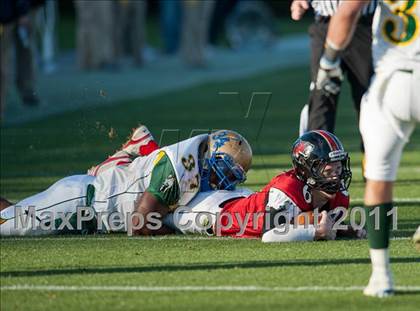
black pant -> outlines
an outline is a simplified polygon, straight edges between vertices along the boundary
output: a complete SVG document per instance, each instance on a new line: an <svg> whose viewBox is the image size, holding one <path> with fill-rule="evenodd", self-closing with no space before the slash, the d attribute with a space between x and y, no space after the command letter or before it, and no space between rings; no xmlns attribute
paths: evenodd
<svg viewBox="0 0 420 311"><path fill-rule="evenodd" d="M358 23L352 40L346 49L342 52L341 59L341 67L350 84L355 109L359 119L360 105L361 99L363 95L368 88L373 71L371 44L372 37L371 32L371 17L362 17ZM335 95L326 95L322 90L318 91L313 87L311 87L309 103L308 130L323 129L334 133L337 106L339 94ZM309 27L309 31L311 42L311 86L313 86L315 81L319 66L319 62L322 55L329 23L329 19L326 18L316 21Z"/></svg>

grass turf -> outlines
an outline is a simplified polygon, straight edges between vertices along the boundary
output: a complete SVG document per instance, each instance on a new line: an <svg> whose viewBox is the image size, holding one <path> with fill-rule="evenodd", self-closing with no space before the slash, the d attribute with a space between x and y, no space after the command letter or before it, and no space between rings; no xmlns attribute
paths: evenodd
<svg viewBox="0 0 420 311"><path fill-rule="evenodd" d="M147 124L163 145L189 136L193 129L231 128L243 133L254 147L255 160L246 185L256 191L279 171L290 167L289 148L296 136L298 114L307 94L307 68L294 68L234 81L207 84L140 100L131 100L112 107L97 107L71 112L18 126L1 129L1 150L0 195L16 200L40 191L61 177L82 172L88 167L103 159L123 142L130 129L140 122ZM370 267L366 241L339 241L269 245L253 240L169 238L165 239L129 238L119 235L110 236L1 239L1 286L21 285L128 286L246 286L282 287L319 286L363 286L367 282ZM43 291L19 291L1 290L1 310L106 309L144 310L149 309L262 309L282 308L295 309L311 308L316 309L416 309L420 303L420 292L404 292L384 301L363 297L359 291L331 291L309 292L254 291L244 292L220 291L175 292ZM420 163L420 134L417 129L403 157L395 192L398 207L398 230L392 234L398 237L409 237L420 222L419 209ZM337 134L351 153L354 175L350 191L353 198L360 199L364 192L360 168L361 157L355 115L351 106L349 89L345 86L341 99L337 124ZM415 251L410 240L392 240L391 254L397 285L420 286L419 253ZM266 95L255 96L249 115L245 118L252 92L272 92L268 107ZM241 99L219 94L228 91L239 92ZM167 131L163 129L179 129L179 132ZM353 200L353 206L361 203Z"/></svg>
<svg viewBox="0 0 420 311"><path fill-rule="evenodd" d="M127 286L237 286L249 285L268 287L330 286L359 286L365 284L370 268L365 241L340 241L312 243L293 243L278 245L266 245L257 240L208 239L204 240L128 238L120 235L113 237L86 237L82 239L63 238L51 239L2 240L2 286L20 284L94 286L114 285ZM377 308L393 310L398 309L415 309L420 301L419 294L403 292L385 302L362 296L359 291L344 292L277 292L271 291L231 292L227 291L205 292L128 292L80 291L76 292L36 291L1 291L2 310L19 309L44 310L67 309L107 309L149 310L175 309L208 310L222 308L233 308L246 310L279 308L283 307L292 310L306 308L321 310L327 308L366 309ZM418 274L419 258L409 240L394 240L392 246L393 266L398 285L418 285Z"/></svg>

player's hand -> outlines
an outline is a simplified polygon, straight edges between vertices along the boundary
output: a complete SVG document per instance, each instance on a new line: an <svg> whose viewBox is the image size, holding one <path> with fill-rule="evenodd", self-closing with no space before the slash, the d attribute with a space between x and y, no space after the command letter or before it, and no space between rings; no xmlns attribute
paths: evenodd
<svg viewBox="0 0 420 311"><path fill-rule="evenodd" d="M316 83L316 90L323 90L327 94L337 95L340 91L341 83L343 80L343 74L340 65L340 60L335 61L334 63L328 60L323 56L320 61L319 69L317 74Z"/></svg>
<svg viewBox="0 0 420 311"><path fill-rule="evenodd" d="M326 211L322 211L324 212L321 212L321 219L319 223L316 228L315 235L315 240L334 240L336 237L336 232L333 228L334 224L333 220L331 219Z"/></svg>
<svg viewBox="0 0 420 311"><path fill-rule="evenodd" d="M363 239L367 238L367 231L365 229L361 229L359 230L354 230L356 231L356 235L358 239Z"/></svg>
<svg viewBox="0 0 420 311"><path fill-rule="evenodd" d="M337 237L348 239L364 239L367 237L367 233L365 229L357 229L353 228L350 224L349 226L348 224L347 229L343 230L337 230Z"/></svg>
<svg viewBox="0 0 420 311"><path fill-rule="evenodd" d="M291 12L291 18L294 20L300 20L305 13L309 8L309 4L308 4L307 0L294 0L292 3L290 8Z"/></svg>

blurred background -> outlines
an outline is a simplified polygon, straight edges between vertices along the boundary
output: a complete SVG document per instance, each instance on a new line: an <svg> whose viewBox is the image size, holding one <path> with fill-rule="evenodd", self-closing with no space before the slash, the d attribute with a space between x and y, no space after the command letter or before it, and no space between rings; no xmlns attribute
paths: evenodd
<svg viewBox="0 0 420 311"><path fill-rule="evenodd" d="M308 57L301 57L306 48L307 40L304 35L311 20L311 14L307 14L305 19L299 22L292 22L289 16L289 1L200 0L91 0L62 1L46 0L1 0L1 115L3 124L14 124L81 107L130 98L136 98L212 80L245 76L287 63L306 62Z"/></svg>
<svg viewBox="0 0 420 311"><path fill-rule="evenodd" d="M310 55L308 27L315 17L309 11L299 23L290 19L290 1L206 0L148 0L82 1L0 0L0 16L1 20L0 37L1 75L0 195L14 201L42 190L63 176L82 173L114 152L139 123L147 125L161 145L173 143L204 131L225 128L236 130L250 140L255 156L246 186L257 190L279 171L290 168L290 147L298 135L300 113L308 98L310 77L309 61ZM364 185L361 177L358 126L349 88L346 81L340 96L336 132L351 154L354 175L352 190L356 197L361 197ZM419 130L416 131L403 161L409 167L417 162L420 147ZM399 191L408 191L403 186Z"/></svg>

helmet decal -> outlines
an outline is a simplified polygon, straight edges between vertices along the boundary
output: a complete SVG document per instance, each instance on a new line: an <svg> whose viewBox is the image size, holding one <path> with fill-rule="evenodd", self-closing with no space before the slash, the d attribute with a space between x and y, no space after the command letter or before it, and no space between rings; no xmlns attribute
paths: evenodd
<svg viewBox="0 0 420 311"><path fill-rule="evenodd" d="M240 139L236 137L229 137L227 131L223 131L219 133L213 135L212 138L214 141L214 146L213 144L214 150L212 151L216 151L220 148L226 144L224 143L231 141L229 140L233 140L240 141Z"/></svg>
<svg viewBox="0 0 420 311"><path fill-rule="evenodd" d="M313 144L309 143L311 142L300 141L296 146L294 149L295 156L298 156L300 153L304 158L308 158L310 155L314 148Z"/></svg>
<svg viewBox="0 0 420 311"><path fill-rule="evenodd" d="M339 161L343 160L347 157L347 153L343 150L334 150L336 151L332 151L328 154L331 161Z"/></svg>
<svg viewBox="0 0 420 311"><path fill-rule="evenodd" d="M329 146L332 152L333 151L343 149L341 143L337 142L337 141L329 132L322 130L318 130L314 132L318 133L321 136L321 138L322 136Z"/></svg>

